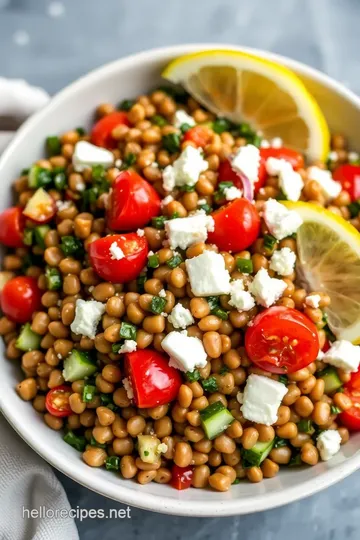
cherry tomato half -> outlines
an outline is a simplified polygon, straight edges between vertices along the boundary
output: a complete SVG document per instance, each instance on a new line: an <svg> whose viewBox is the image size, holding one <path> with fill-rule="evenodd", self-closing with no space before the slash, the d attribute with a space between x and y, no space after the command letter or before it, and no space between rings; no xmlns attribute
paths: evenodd
<svg viewBox="0 0 360 540"><path fill-rule="evenodd" d="M107 212L107 223L110 229L117 231L135 230L147 224L151 218L157 216L160 212L161 204L161 200L158 194L152 186L135 171L128 170L119 174L112 186L110 193Z"/></svg>
<svg viewBox="0 0 360 540"><path fill-rule="evenodd" d="M244 198L239 198L220 208L211 214L215 223L215 227L213 232L209 232L208 237L209 243L214 243L221 251L232 251L234 252L241 251L249 247L258 237L260 230L260 219L257 211L254 205Z"/></svg>
<svg viewBox="0 0 360 540"><path fill-rule="evenodd" d="M105 280L117 283L124 283L135 279L141 272L147 262L148 248L148 244L145 237L140 237L135 233L125 233L123 234L113 235L101 238L96 240L89 245L88 250L91 265L99 276ZM124 256L120 259L116 259L110 250L113 243L120 249Z"/></svg>
<svg viewBox="0 0 360 540"><path fill-rule="evenodd" d="M0 243L8 247L16 248L23 246L23 232L25 223L25 219L22 212L22 208L18 207L12 207L7 209L0 214Z"/></svg>
<svg viewBox="0 0 360 540"><path fill-rule="evenodd" d="M171 486L178 490L182 490L187 489L191 486L193 475L193 466L184 467L180 467L174 464L171 471L172 476L171 481Z"/></svg>
<svg viewBox="0 0 360 540"><path fill-rule="evenodd" d="M225 161L221 162L218 171L219 174L218 177L219 182L229 181L233 182L234 186L240 189L243 189L243 184L241 179L239 175L232 167L230 162L227 158ZM266 175L262 174L261 175L254 184L254 194L257 194L259 190L264 184L266 179Z"/></svg>
<svg viewBox="0 0 360 540"><path fill-rule="evenodd" d="M313 322L302 313L294 309L281 306L274 306L265 310L255 317L252 325L248 329L245 336L245 347L248 355L252 362L262 369L274 373L292 373L307 366L316 360L319 350L319 343L317 330Z"/></svg>
<svg viewBox="0 0 360 540"><path fill-rule="evenodd" d="M130 378L134 394L134 399L138 408L150 408L171 402L177 397L178 391L182 383L180 372L169 365L167 357L154 350L149 349L145 349L126 354L125 359L125 370Z"/></svg>
<svg viewBox="0 0 360 540"><path fill-rule="evenodd" d="M183 140L186 141L190 141L198 147L205 148L206 145L209 144L212 136L210 130L205 126L198 125L191 128L185 133Z"/></svg>
<svg viewBox="0 0 360 540"><path fill-rule="evenodd" d="M360 200L360 166L348 164L345 164L340 166L334 171L333 176L334 180L339 181L341 184L344 190L348 192L350 196L352 201Z"/></svg>
<svg viewBox="0 0 360 540"><path fill-rule="evenodd" d="M352 374L349 382L344 385L344 392L347 396L351 398L353 405L351 408L341 413L339 417L341 423L351 431L360 431L360 371Z"/></svg>
<svg viewBox="0 0 360 540"><path fill-rule="evenodd" d="M54 216L56 212L56 208L55 201L43 188L39 188L32 196L28 201L23 212L26 217L37 223L43 224L49 222Z"/></svg>
<svg viewBox="0 0 360 540"><path fill-rule="evenodd" d="M130 124L126 113L117 111L107 115L102 118L96 123L92 129L90 141L97 146L101 147L110 148L116 148L117 143L111 134L114 128L121 124L129 126Z"/></svg>
<svg viewBox="0 0 360 540"><path fill-rule="evenodd" d="M52 389L48 392L46 396L45 405L47 410L52 416L61 417L66 417L72 415L73 413L70 407L69 398L72 392L71 387L66 385L62 385Z"/></svg>
<svg viewBox="0 0 360 540"><path fill-rule="evenodd" d="M259 169L258 178L258 184L264 185L265 181L269 175L267 174L266 167L266 162L269 157L285 160L291 164L294 170L297 170L304 167L304 159L302 154L296 151L289 148L284 147L276 148L271 147L269 148L261 148L260 151L261 160Z"/></svg>
<svg viewBox="0 0 360 540"><path fill-rule="evenodd" d="M33 277L21 276L10 279L4 286L1 293L0 303L3 313L10 319L18 323L25 323L31 320L32 314L36 311L41 309L41 296L42 294L37 284L37 280Z"/></svg>

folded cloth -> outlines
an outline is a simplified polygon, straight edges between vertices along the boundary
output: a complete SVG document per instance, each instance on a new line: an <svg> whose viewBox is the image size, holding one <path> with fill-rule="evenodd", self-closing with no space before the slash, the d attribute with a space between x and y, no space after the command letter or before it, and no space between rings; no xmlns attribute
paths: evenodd
<svg viewBox="0 0 360 540"><path fill-rule="evenodd" d="M71 508L65 492L50 466L45 463L40 457L27 446L0 414L0 540L79 540L74 520L68 513ZM49 98L48 94L43 90L31 87L23 81L10 81L0 77L0 154L14 134L8 129L17 127L30 115L46 104Z"/></svg>

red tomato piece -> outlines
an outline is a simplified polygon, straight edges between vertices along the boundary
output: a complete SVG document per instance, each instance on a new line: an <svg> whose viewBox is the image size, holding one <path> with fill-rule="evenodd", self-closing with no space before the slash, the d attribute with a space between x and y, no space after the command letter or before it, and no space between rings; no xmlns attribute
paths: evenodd
<svg viewBox="0 0 360 540"><path fill-rule="evenodd" d="M239 189L243 189L243 184L241 178L237 172L232 168L230 161L227 158L225 161L221 162L219 167L218 174L219 172L218 178L219 182L230 181ZM259 176L258 180L254 184L254 194L257 194L260 188L264 185L266 178L262 172L261 177ZM258 170L261 171L261 166Z"/></svg>
<svg viewBox="0 0 360 540"><path fill-rule="evenodd" d="M89 245L88 252L91 265L99 276L105 280L117 283L124 283L135 279L141 272L147 262L148 248L148 244L145 237L140 237L135 233L125 233L104 237L96 240ZM122 252L124 256L119 259L115 259L110 250L112 244L115 244Z"/></svg>
<svg viewBox="0 0 360 540"><path fill-rule="evenodd" d="M126 354L125 359L125 368L127 373L130 378L134 394L134 399L138 408L151 408L159 405L166 404L176 399L180 387L182 383L182 379L179 371L169 365L167 357L154 350L149 349L145 349Z"/></svg>
<svg viewBox="0 0 360 540"><path fill-rule="evenodd" d="M52 416L61 417L65 417L69 416L73 413L70 407L69 398L72 392L71 387L66 385L62 385L52 389L47 393L46 398L45 405L47 410Z"/></svg>
<svg viewBox="0 0 360 540"><path fill-rule="evenodd" d="M258 237L260 230L260 219L257 211L254 205L245 198L239 198L220 208L211 214L215 223L214 231L208 233L208 242L216 244L221 251L232 251L234 252L241 251L249 247Z"/></svg>
<svg viewBox="0 0 360 540"><path fill-rule="evenodd" d="M107 212L107 223L110 229L117 231L135 230L147 224L151 219L160 213L161 205L161 200L158 194L152 186L135 171L127 170L119 174L112 186L110 194Z"/></svg>
<svg viewBox="0 0 360 540"><path fill-rule="evenodd" d="M339 181L341 184L344 190L348 192L350 196L352 201L360 200L360 166L348 164L345 164L340 166L334 171L333 176L334 180Z"/></svg>
<svg viewBox="0 0 360 540"><path fill-rule="evenodd" d="M261 160L259 169L258 182L261 186L264 185L265 181L268 176L265 165L266 161L269 157L273 157L279 159L283 159L291 164L294 170L297 170L304 167L304 158L302 154L296 151L289 148L284 147L278 148L271 148L261 148L260 151Z"/></svg>
<svg viewBox="0 0 360 540"><path fill-rule="evenodd" d="M172 470L171 486L178 490L182 490L187 489L191 486L193 475L193 467L191 466L184 467L180 467L176 465L173 465Z"/></svg>
<svg viewBox="0 0 360 540"><path fill-rule="evenodd" d="M341 423L351 431L360 431L360 370L357 372L352 374L349 382L344 385L344 393L351 398L354 406L349 409L341 413L339 417Z"/></svg>
<svg viewBox="0 0 360 540"><path fill-rule="evenodd" d="M26 276L18 276L9 280L2 289L0 302L3 313L10 319L18 323L25 323L32 319L31 318L33 313L41 309L41 297L42 293L37 285L37 281L35 278Z"/></svg>
<svg viewBox="0 0 360 540"><path fill-rule="evenodd" d="M25 223L25 219L22 212L22 208L18 207L12 207L7 209L0 214L0 243L8 247L16 248L23 246L23 232Z"/></svg>
<svg viewBox="0 0 360 540"><path fill-rule="evenodd" d="M274 373L292 373L307 366L317 359L319 348L319 342L316 328L313 322L302 313L294 309L281 306L274 306L265 310L255 317L252 324L247 330L245 337L245 347L248 355L252 362L262 369Z"/></svg>
<svg viewBox="0 0 360 540"><path fill-rule="evenodd" d="M54 216L56 212L56 208L55 201L43 188L39 188L32 196L28 201L23 212L26 217L37 223L43 224L49 222Z"/></svg>
<svg viewBox="0 0 360 540"><path fill-rule="evenodd" d="M191 128L184 134L183 141L190 141L198 147L205 148L206 145L210 143L212 135L209 129L205 126L198 125Z"/></svg>
<svg viewBox="0 0 360 540"><path fill-rule="evenodd" d="M97 146L107 148L116 148L118 142L113 138L111 134L114 128L121 124L125 125L130 126L127 114L123 112L116 111L101 118L93 127L91 133L91 142Z"/></svg>

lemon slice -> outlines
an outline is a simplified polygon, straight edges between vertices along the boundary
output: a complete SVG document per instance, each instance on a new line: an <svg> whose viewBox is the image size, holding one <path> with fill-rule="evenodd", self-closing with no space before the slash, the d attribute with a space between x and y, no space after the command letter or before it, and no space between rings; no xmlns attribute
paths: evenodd
<svg viewBox="0 0 360 540"><path fill-rule="evenodd" d="M360 342L360 233L350 224L342 218L323 208L314 204L301 202L284 202L287 208L294 210L302 217L303 223L297 233L297 244L298 252L297 269L298 277L307 289L311 291L322 291L331 297L331 306L326 309L329 326L337 338L351 341L356 344Z"/></svg>
<svg viewBox="0 0 360 540"><path fill-rule="evenodd" d="M329 131L324 117L319 107L302 82L294 73L285 67L272 61L248 53L232 50L206 50L206 51L185 55L171 62L164 70L163 77L176 84L181 84L200 103L219 116L223 116L236 123L247 122L267 139L280 137L285 145L306 154L310 160L325 160L329 149Z"/></svg>

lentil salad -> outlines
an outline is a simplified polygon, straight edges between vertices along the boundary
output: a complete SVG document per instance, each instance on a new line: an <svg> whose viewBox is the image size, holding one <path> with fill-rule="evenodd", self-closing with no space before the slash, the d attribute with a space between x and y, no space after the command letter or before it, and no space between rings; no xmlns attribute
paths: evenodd
<svg viewBox="0 0 360 540"><path fill-rule="evenodd" d="M5 314L0 323L10 359L20 358L25 380L17 386L20 397L32 402L51 429L66 429L64 440L81 451L86 464L121 471L122 476L146 483L153 480L182 489L191 485L224 491L244 477L254 482L276 475L280 465L316 464L325 444L319 438L336 432L343 444L350 436L339 415L354 404L342 387L351 379L344 369L330 367L311 350L309 362L295 370L273 372L258 366L257 351L250 353L249 334L256 331L256 317L272 310L271 324L283 309L294 310L305 326L306 338L312 345L315 331L321 350L331 349L324 311L330 299L319 291L306 291L295 284L294 257L296 253L296 231L279 239L260 215L268 201L284 198L279 189L281 172L269 176L267 159L289 159L304 183L301 199L325 206L349 220L359 229L359 217L347 189L328 201L318 181L310 178L302 156L262 141L248 126L234 126L204 110L191 98L159 90L122 105L120 114L109 104L98 106L98 121L89 136L80 129L47 140L49 158L36 163L14 183L19 200L11 215L12 235L1 240L13 250L4 258L3 282L2 307ZM229 168L229 156L257 147L265 160L264 173L254 182L255 206L239 195L246 190ZM252 420L260 411L243 411L252 385L262 384L265 392L282 393L274 422ZM214 266L231 275L224 289L194 294L195 287L207 286L206 272ZM197 179L185 182L177 163L188 147L196 150ZM90 168L88 157L76 151L77 144L89 141L97 147L111 149L113 166L101 165L110 155L103 152ZM147 196L145 204L122 216L127 182ZM143 375L154 368L166 376L166 386L145 391ZM265 276L278 286L272 302L253 284L257 276ZM197 349L194 368L186 371L181 349L191 345L184 338L195 339ZM339 136L332 138L337 160L349 167L345 141ZM161 343L175 332L181 345L168 344L170 365ZM190 262L204 255L200 284ZM98 310L98 324L86 320L90 308L78 301L92 302L91 311ZM27 302L15 305L17 290L31 291ZM179 220L196 218L196 231L183 229ZM249 219L252 225L233 240L230 234ZM235 217L222 212L228 208L236 208ZM201 366L198 361L205 350L205 358ZM40 197L41 214L35 199ZM215 270L216 282L223 280ZM233 221L228 231L225 220ZM315 164L322 171L325 164Z"/></svg>

